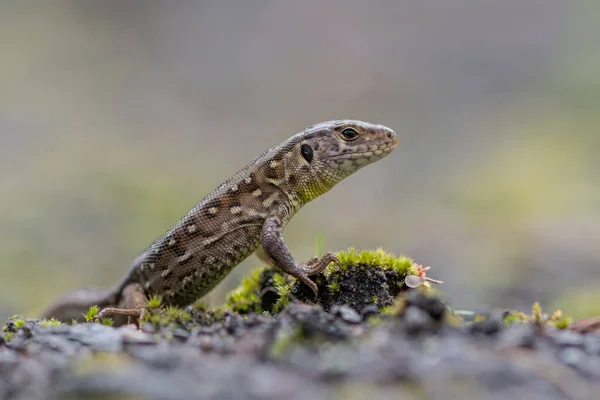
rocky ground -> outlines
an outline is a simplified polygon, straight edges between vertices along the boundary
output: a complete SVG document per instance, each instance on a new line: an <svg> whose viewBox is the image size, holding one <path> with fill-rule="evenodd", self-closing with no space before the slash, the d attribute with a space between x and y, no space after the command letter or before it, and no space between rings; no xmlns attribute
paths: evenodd
<svg viewBox="0 0 600 400"><path fill-rule="evenodd" d="M319 277L319 299L312 305L309 289L268 270L258 270L232 295L227 309L210 310L200 305L181 310L154 305L148 320L139 324L111 327L99 322L67 324L14 317L5 325L0 337L0 399L238 399L300 399L361 398L434 399L468 398L487 399L600 399L600 333L576 333L558 316L546 316L535 307L531 316L502 312L461 319L425 286L410 290L403 283L409 270L403 261L390 266L389 260L372 265L351 260Z"/></svg>

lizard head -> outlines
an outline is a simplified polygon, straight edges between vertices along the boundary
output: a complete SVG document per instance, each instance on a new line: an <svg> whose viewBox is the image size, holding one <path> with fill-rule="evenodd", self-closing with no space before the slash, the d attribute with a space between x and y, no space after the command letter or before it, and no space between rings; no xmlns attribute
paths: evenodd
<svg viewBox="0 0 600 400"><path fill-rule="evenodd" d="M295 153L293 167L289 169L289 174L296 175L298 182L296 186L300 198L307 202L328 191L339 182L363 167L379 160L391 153L396 147L398 143L397 135L388 127L356 120L335 120L314 125L297 135L299 140L295 143L291 153Z"/></svg>

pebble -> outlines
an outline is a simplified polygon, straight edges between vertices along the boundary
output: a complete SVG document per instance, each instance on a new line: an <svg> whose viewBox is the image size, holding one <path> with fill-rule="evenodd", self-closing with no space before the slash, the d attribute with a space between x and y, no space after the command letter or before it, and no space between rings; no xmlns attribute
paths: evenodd
<svg viewBox="0 0 600 400"><path fill-rule="evenodd" d="M331 308L330 313L335 316L340 317L343 321L354 324L358 324L362 322L362 318L355 310L350 307L346 305L333 305Z"/></svg>
<svg viewBox="0 0 600 400"><path fill-rule="evenodd" d="M583 336L579 333L568 330L550 330L550 336L554 341L558 345L562 347L583 347L584 343Z"/></svg>
<svg viewBox="0 0 600 400"><path fill-rule="evenodd" d="M567 347L559 351L557 355L564 363L572 367L579 365L584 364L587 358L586 354L583 350L576 348L571 347Z"/></svg>
<svg viewBox="0 0 600 400"><path fill-rule="evenodd" d="M600 355L600 334L588 334L583 336L584 347L587 353L591 355Z"/></svg>

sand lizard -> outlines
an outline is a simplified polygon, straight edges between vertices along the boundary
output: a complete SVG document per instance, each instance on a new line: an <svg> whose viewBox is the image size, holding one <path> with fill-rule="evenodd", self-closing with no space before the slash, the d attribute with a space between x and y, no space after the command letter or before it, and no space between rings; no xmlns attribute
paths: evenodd
<svg viewBox="0 0 600 400"><path fill-rule="evenodd" d="M60 299L43 314L46 318L55 317L60 320L80 319L90 306L97 305L102 308L99 316L122 315L140 318L144 317L147 295L161 295L163 305L185 306L204 296L221 281L233 268L262 246L262 253L272 266L302 281L317 294L317 286L309 277L323 271L328 264L337 260L331 251L302 265L295 261L282 236L283 229L295 213L308 202L325 193L338 183L361 168L388 155L396 148L398 141L396 134L388 127L355 120L334 120L314 125L266 151L232 177L217 187L184 216L175 226L159 238L134 261L127 275L110 290L80 290L67 295Z"/></svg>

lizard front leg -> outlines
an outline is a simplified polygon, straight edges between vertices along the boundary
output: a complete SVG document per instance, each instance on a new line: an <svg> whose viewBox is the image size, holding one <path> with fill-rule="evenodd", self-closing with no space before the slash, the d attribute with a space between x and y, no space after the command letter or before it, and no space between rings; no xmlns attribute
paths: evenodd
<svg viewBox="0 0 600 400"><path fill-rule="evenodd" d="M146 296L140 284L136 283L131 283L124 288L122 292L122 308L115 308L111 307L102 309L97 316L100 319L112 316L126 316L129 324L132 316L137 323L144 319L147 312L146 308L147 304Z"/></svg>
<svg viewBox="0 0 600 400"><path fill-rule="evenodd" d="M276 268L285 273L297 278L310 287L316 297L318 293L317 285L308 277L321 273L327 266L330 262L340 262L333 253L327 252L321 258L314 257L305 264L300 264L296 263L289 249L283 239L283 224L280 216L275 215L267 218L263 226L261 234L261 244L268 261Z"/></svg>

